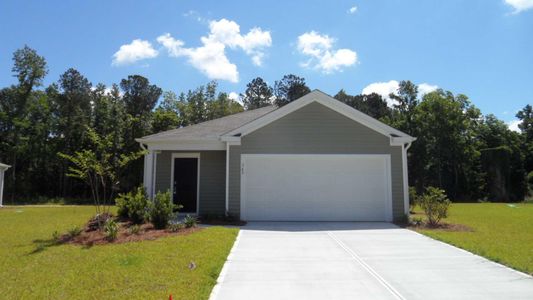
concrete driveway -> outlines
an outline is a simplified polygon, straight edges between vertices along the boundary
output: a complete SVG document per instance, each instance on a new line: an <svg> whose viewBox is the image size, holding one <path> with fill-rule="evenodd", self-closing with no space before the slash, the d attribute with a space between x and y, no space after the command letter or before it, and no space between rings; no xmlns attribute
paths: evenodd
<svg viewBox="0 0 533 300"><path fill-rule="evenodd" d="M255 222L243 227L211 295L211 299L408 299L533 299L533 278L480 257L405 229L386 223L345 223Z"/></svg>

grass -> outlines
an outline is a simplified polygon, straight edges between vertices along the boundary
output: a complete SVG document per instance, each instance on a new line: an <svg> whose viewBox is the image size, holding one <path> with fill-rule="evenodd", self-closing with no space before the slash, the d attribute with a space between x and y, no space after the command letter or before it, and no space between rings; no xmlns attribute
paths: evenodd
<svg viewBox="0 0 533 300"><path fill-rule="evenodd" d="M63 233L77 226L82 226L94 213L94 208L90 206L23 206L0 208L0 293L2 299L168 299L170 293L174 299L207 299L237 235L238 230L219 227L211 227L189 235L164 238L158 240L88 247L54 244L52 237L54 230ZM196 268L192 269L188 267L191 262L195 262Z"/></svg>
<svg viewBox="0 0 533 300"><path fill-rule="evenodd" d="M451 231L427 229L416 229L420 233L456 246L519 270L533 275L533 204L514 204L514 207L501 203L476 203L460 204L456 203L451 206L448 218L442 221L449 223L466 225L474 230L472 232L462 231ZM422 214L421 210L417 209L417 214Z"/></svg>

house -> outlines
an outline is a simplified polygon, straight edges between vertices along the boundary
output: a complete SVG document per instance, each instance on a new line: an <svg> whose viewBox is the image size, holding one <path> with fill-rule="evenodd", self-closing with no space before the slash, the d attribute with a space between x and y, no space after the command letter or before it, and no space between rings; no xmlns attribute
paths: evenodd
<svg viewBox="0 0 533 300"><path fill-rule="evenodd" d="M144 163L144 185L151 198L156 192L170 190L174 201L184 206L181 212L205 215L219 215L228 214L244 220L297 221L391 221L403 218L408 212L407 150L415 138L370 117L320 91L316 90L280 108L268 107L247 111L198 124L146 136L136 140L148 151Z"/></svg>
<svg viewBox="0 0 533 300"><path fill-rule="evenodd" d="M3 205L3 195L4 179L5 175L4 177L5 171L11 166L4 164L0 163L0 207L4 206Z"/></svg>

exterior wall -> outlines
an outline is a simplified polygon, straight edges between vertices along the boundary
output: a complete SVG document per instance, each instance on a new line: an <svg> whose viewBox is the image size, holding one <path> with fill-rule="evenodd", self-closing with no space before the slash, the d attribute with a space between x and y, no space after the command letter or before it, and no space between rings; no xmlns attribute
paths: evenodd
<svg viewBox="0 0 533 300"><path fill-rule="evenodd" d="M229 151L230 155L229 160L229 178L228 203L229 205L228 210L231 215L236 216L240 216L240 171L241 173L240 164L241 150L241 146L230 146Z"/></svg>
<svg viewBox="0 0 533 300"><path fill-rule="evenodd" d="M230 151L229 212L238 216L240 212L240 154L391 154L391 165L393 218L398 219L404 216L402 156L402 146L390 146L390 139L383 135L340 114L318 103L312 103L284 117L241 138L241 146L231 146Z"/></svg>
<svg viewBox="0 0 533 300"><path fill-rule="evenodd" d="M200 152L200 169L199 214L225 214L225 188L226 156L225 151L162 151L157 155L156 164L155 192L166 191L171 188L171 179L172 153L188 152Z"/></svg>

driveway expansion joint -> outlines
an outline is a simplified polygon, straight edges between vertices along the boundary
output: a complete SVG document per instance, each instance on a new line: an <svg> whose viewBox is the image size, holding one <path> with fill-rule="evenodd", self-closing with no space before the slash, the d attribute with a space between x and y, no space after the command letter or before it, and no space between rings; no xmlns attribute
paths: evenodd
<svg viewBox="0 0 533 300"><path fill-rule="evenodd" d="M381 284L396 298L400 300L406 300L398 291L374 270L374 269L364 262L364 260L351 249L346 245L331 232L327 232L328 236L333 240L345 251L351 256L353 260L359 264L370 274Z"/></svg>

